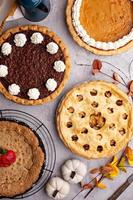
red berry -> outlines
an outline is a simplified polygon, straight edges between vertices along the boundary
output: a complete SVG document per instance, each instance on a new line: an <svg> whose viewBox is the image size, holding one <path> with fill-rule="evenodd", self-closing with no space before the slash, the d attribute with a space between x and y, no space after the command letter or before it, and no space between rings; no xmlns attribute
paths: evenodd
<svg viewBox="0 0 133 200"><path fill-rule="evenodd" d="M10 150L8 150L7 153L0 156L0 167L7 167L14 163L16 160L16 155L14 151Z"/></svg>

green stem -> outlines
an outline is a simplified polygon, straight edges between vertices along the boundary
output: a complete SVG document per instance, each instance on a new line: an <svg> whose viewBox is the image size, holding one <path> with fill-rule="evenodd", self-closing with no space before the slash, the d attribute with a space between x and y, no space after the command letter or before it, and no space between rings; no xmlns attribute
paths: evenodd
<svg viewBox="0 0 133 200"><path fill-rule="evenodd" d="M7 150L0 148L0 154L2 154L2 155L7 153Z"/></svg>

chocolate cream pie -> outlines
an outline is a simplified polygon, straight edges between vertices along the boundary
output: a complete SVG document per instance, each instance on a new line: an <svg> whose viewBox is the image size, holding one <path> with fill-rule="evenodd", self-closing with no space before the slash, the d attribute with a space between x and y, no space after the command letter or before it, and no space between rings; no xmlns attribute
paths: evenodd
<svg viewBox="0 0 133 200"><path fill-rule="evenodd" d="M56 98L60 93L64 87L67 80L68 80L70 71L70 60L67 48L65 46L58 36L54 33L50 31L45 27L31 25L29 26L25 26L13 28L7 31L1 36L0 41L0 91L9 99L22 104L31 105L42 104L50 101Z"/></svg>
<svg viewBox="0 0 133 200"><path fill-rule="evenodd" d="M95 0L68 0L67 10L66 11L68 27L74 39L79 45L96 54L107 55L111 55L123 52L133 47L133 0L101 0L103 1Z"/></svg>

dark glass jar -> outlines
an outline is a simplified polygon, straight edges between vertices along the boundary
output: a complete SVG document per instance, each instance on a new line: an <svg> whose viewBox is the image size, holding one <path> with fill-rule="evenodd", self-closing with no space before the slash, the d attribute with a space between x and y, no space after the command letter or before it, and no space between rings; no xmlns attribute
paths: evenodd
<svg viewBox="0 0 133 200"><path fill-rule="evenodd" d="M18 0L21 10L25 18L31 21L36 22L40 21L47 17L50 11L50 0Z"/></svg>

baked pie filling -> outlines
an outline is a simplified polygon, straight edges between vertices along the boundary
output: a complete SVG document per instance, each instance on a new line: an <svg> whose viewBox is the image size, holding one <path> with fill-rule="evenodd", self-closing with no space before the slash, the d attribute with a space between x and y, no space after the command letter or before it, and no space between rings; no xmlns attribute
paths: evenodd
<svg viewBox="0 0 133 200"><path fill-rule="evenodd" d="M21 98L28 99L40 99L44 98L48 96L57 89L63 80L64 76L65 68L66 68L64 55L61 49L57 43L49 36L32 30L28 30L20 33L13 34L1 45L0 50L0 81L9 92L12 95L16 95Z"/></svg>
<svg viewBox="0 0 133 200"><path fill-rule="evenodd" d="M127 44L131 41L133 40L133 2L130 0L106 0L102 1L96 0L93 1L89 0L75 0L72 11L72 17L73 25L77 33L82 39L82 40L90 46L100 49L107 50L111 50L120 48Z"/></svg>
<svg viewBox="0 0 133 200"><path fill-rule="evenodd" d="M119 89L113 84L102 81L91 81L93 82L84 83L74 88L68 92L61 102L57 110L57 127L59 135L62 140L68 148L75 153L89 159L92 158L108 157L117 153L125 146L130 139L132 135L132 107L126 94Z"/></svg>

